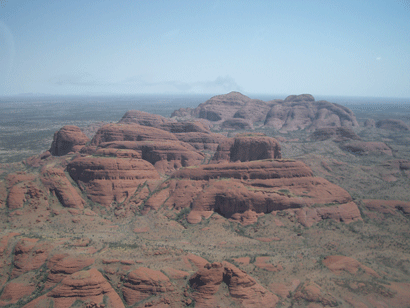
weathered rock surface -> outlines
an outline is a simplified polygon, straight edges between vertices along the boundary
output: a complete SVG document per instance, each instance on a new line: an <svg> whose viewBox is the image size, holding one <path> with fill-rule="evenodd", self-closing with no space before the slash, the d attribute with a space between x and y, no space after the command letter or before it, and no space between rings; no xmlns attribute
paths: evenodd
<svg viewBox="0 0 410 308"><path fill-rule="evenodd" d="M287 178L307 177L312 175L312 171L303 163L299 161L285 160L264 160L260 161L252 161L244 163L240 162L236 163L230 163L212 164L204 165L193 168L186 168L175 171L171 176L171 178L180 178L196 180L203 180L229 178L238 179L264 179Z"/></svg>
<svg viewBox="0 0 410 308"><path fill-rule="evenodd" d="M230 161L235 162L239 161L243 162L250 161L268 159L277 159L281 158L281 148L277 140L271 137L264 136L263 134L243 134L232 138L227 139L219 145L215 154L214 153L213 161Z"/></svg>
<svg viewBox="0 0 410 308"><path fill-rule="evenodd" d="M337 142L349 140L359 140L361 139L351 128L347 127L327 127L325 128L320 128L314 131L310 137L312 140L317 141L322 141L330 139L332 139Z"/></svg>
<svg viewBox="0 0 410 308"><path fill-rule="evenodd" d="M226 163L205 165L194 168L180 169L171 175L171 179L184 179L180 186L173 184L168 201L165 205L172 206L179 202L182 206L188 206L192 209L187 218L190 223L199 223L203 217L209 217L214 210L228 218L247 224L255 222L260 213L269 213L273 211L295 208L303 208L319 204L335 203L340 205L330 208L325 207L310 210L313 214L309 216L314 223L322 219L332 219L348 222L360 219L360 213L355 203L349 204L352 199L346 191L322 178L314 178L310 169L300 161L275 160L264 160L241 163Z"/></svg>
<svg viewBox="0 0 410 308"><path fill-rule="evenodd" d="M56 254L47 261L47 266L50 271L47 277L46 288L48 288L61 281L67 276L79 271L88 266L92 265L96 259L92 258L87 258L83 256L76 257L65 254Z"/></svg>
<svg viewBox="0 0 410 308"><path fill-rule="evenodd" d="M323 292L320 286L315 283L311 281L307 281L300 285L297 289L293 297L297 301L303 300L314 303L319 303L324 306L336 307L338 304L337 300L335 297L328 293Z"/></svg>
<svg viewBox="0 0 410 308"><path fill-rule="evenodd" d="M94 268L87 271L83 271L77 272L63 279L59 285L46 294L46 296L54 300L54 307L69 307L78 299L88 299L96 303L103 303L104 297L105 295L108 299L108 307L125 307L121 299L108 282L97 269Z"/></svg>
<svg viewBox="0 0 410 308"><path fill-rule="evenodd" d="M350 202L345 204L335 205L323 207L311 208L306 207L300 209L296 211L296 215L299 223L307 227L311 227L311 226L324 219L331 219L340 222L348 223L353 222L358 220L362 220L360 212L357 206L354 202Z"/></svg>
<svg viewBox="0 0 410 308"><path fill-rule="evenodd" d="M410 128L406 123L401 120L393 119L383 119L385 120L380 120L376 123L376 127L378 128L395 131L409 131L410 129Z"/></svg>
<svg viewBox="0 0 410 308"><path fill-rule="evenodd" d="M360 268L367 274L376 277L380 277L375 271L368 267L363 265L356 260L350 257L343 256L339 256L333 255L335 256L328 256L323 260L323 264L330 270L337 275L339 275L343 272L347 272L351 274L356 274Z"/></svg>
<svg viewBox="0 0 410 308"><path fill-rule="evenodd" d="M97 202L104 206L110 206L113 201L122 202L128 199L137 189L141 184L150 179L159 179L160 177L153 165L146 161L141 159L106 157L97 157L87 156L85 157L78 157L68 164L67 169L71 177L82 189L86 191L87 195L92 201Z"/></svg>
<svg viewBox="0 0 410 308"><path fill-rule="evenodd" d="M40 268L45 262L49 254L51 248L49 244L45 242L37 243L40 240L31 238L24 238L19 241L15 247L14 252L14 267L11 273L10 277L15 278L19 276L24 273Z"/></svg>
<svg viewBox="0 0 410 308"><path fill-rule="evenodd" d="M238 92L231 92L227 94L216 96L201 104L196 109L186 108L182 108L173 112L172 117L193 118L201 118L206 119L217 125L224 123L225 128L240 127L242 130L245 126L251 128L250 123L264 122L264 125L272 127L279 130L291 131L299 129L307 129L312 131L318 128L333 126L338 127L358 127L359 125L352 111L345 107L325 101L316 101L312 95L306 94L289 96L284 100L274 100L267 102L250 98Z"/></svg>
<svg viewBox="0 0 410 308"><path fill-rule="evenodd" d="M21 298L24 298L32 294L35 290L35 286L33 283L27 282L26 283L22 282L11 281L7 283L7 284L4 288L2 293L0 297L0 306L4 307L4 306L12 304L16 304Z"/></svg>
<svg viewBox="0 0 410 308"><path fill-rule="evenodd" d="M278 297L267 290L259 284L250 276L230 263L227 262L207 264L204 268L200 269L190 278L189 282L193 290L194 288L194 297L197 303L201 306L207 307L215 304L214 296L217 292L222 282L224 282L228 286L230 295L241 305L245 307L275 307L279 300Z"/></svg>
<svg viewBox="0 0 410 308"><path fill-rule="evenodd" d="M362 201L365 207L369 209L370 210L375 211L386 214L396 214L398 210L399 211L406 215L410 215L410 202L397 200L380 200L364 199Z"/></svg>
<svg viewBox="0 0 410 308"><path fill-rule="evenodd" d="M148 113L143 111L135 110L131 110L126 112L122 118L118 123L125 124L138 124L144 126L154 127L159 128L163 124L169 123L172 120L159 115Z"/></svg>
<svg viewBox="0 0 410 308"><path fill-rule="evenodd" d="M231 118L233 119L228 119L223 121L221 124L221 129L238 130L252 130L253 128L253 123L248 120L247 120L240 118Z"/></svg>
<svg viewBox="0 0 410 308"><path fill-rule="evenodd" d="M83 199L72 185L66 176L64 170L59 168L43 168L41 175L41 180L46 187L57 197L60 202L64 207L81 209L84 208L85 201Z"/></svg>
<svg viewBox="0 0 410 308"><path fill-rule="evenodd" d="M151 163L160 173L169 173L176 169L193 165L200 165L204 159L204 155L196 150L188 148L178 141L167 141L163 140L154 142L150 141L126 141L106 142L100 144L100 149L110 148L113 149L122 149L133 150L138 153L141 158Z"/></svg>
<svg viewBox="0 0 410 308"><path fill-rule="evenodd" d="M263 121L264 117L265 117L264 112L254 112L260 108L255 108L255 105L260 105L266 112L269 107L267 103L259 100L254 100L238 92L231 92L225 95L218 95L201 104L196 109L182 108L180 110L174 111L171 117L185 117L189 115L194 117L206 119L215 122L233 118L252 119L252 122L258 121Z"/></svg>
<svg viewBox="0 0 410 308"><path fill-rule="evenodd" d="M367 155L371 154L378 155L384 154L385 155L392 156L392 150L385 143L381 142L367 142L356 141L347 143L343 144L340 144L340 148L343 150L356 154L361 155Z"/></svg>
<svg viewBox="0 0 410 308"><path fill-rule="evenodd" d="M144 126L136 124L107 124L98 130L91 142L91 145L96 146L104 142L123 141L149 141L153 142L160 141L178 141L175 135L169 132L153 127Z"/></svg>
<svg viewBox="0 0 410 308"><path fill-rule="evenodd" d="M50 153L55 156L60 156L65 155L71 152L78 152L83 147L90 141L88 137L76 126L70 125L62 127L59 131L54 134L54 138L50 149Z"/></svg>
<svg viewBox="0 0 410 308"><path fill-rule="evenodd" d="M123 291L124 298L128 305L132 305L150 296L155 294L168 292L174 290L167 276L165 276L162 272L143 267L141 267L128 274L123 287L122 291Z"/></svg>
<svg viewBox="0 0 410 308"><path fill-rule="evenodd" d="M279 130L292 131L300 129L314 130L320 128L332 126L339 127L358 127L359 125L352 111L346 107L325 101L315 101L313 96L307 94L297 95L298 96L292 95L287 97L283 102L277 101L273 104L266 117L264 124Z"/></svg>

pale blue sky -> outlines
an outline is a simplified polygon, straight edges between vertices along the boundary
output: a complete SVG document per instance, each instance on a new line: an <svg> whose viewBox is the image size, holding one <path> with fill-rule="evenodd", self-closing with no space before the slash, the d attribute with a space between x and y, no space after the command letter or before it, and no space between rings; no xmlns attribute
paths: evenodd
<svg viewBox="0 0 410 308"><path fill-rule="evenodd" d="M25 93L66 94L109 94L170 93L225 93L235 90L250 94L288 94L309 93L320 95L410 97L410 0L334 1L305 0L267 1L177 1L135 0L131 1L0 0L0 96Z"/></svg>

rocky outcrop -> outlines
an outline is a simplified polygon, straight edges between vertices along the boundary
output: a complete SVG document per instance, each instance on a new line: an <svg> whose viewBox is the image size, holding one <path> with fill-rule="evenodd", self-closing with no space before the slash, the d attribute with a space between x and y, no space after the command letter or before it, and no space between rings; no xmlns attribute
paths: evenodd
<svg viewBox="0 0 410 308"><path fill-rule="evenodd" d="M149 141L153 142L162 141L178 141L175 135L164 130L152 127L144 126L136 124L107 124L98 130L91 142L91 145L97 146L102 143L106 142L121 141Z"/></svg>
<svg viewBox="0 0 410 308"><path fill-rule="evenodd" d="M24 238L19 241L15 247L14 252L14 267L11 273L10 277L15 278L19 276L24 273L34 270L39 269L45 262L48 256L51 249L50 245L46 242L42 242L38 243L39 239L29 238Z"/></svg>
<svg viewBox="0 0 410 308"><path fill-rule="evenodd" d="M246 126L251 129L251 124L263 122L265 126L272 127L279 130L290 131L301 129L313 130L324 127L358 127L359 125L352 111L345 107L325 101L316 101L312 95L306 94L289 96L284 100L278 99L266 102L260 100L252 99L238 92L232 92L225 95L218 95L201 104L196 109L182 108L173 112L172 117L193 118L201 118L209 120L212 124L220 126L223 122L226 128L238 127L242 129Z"/></svg>
<svg viewBox="0 0 410 308"><path fill-rule="evenodd" d="M62 127L59 131L54 134L54 138L50 149L50 153L55 156L60 156L65 155L71 152L76 152L80 151L82 147L86 146L86 143L90 141L88 137L76 126L70 125Z"/></svg>
<svg viewBox="0 0 410 308"><path fill-rule="evenodd" d="M315 101L312 95L302 94L304 95L296 95L288 96L283 102L277 101L273 104L266 117L264 124L279 130L290 131L301 129L306 129L312 131L319 128L335 126L336 127L358 127L359 125L356 118L351 110L343 106L325 101Z"/></svg>
<svg viewBox="0 0 410 308"><path fill-rule="evenodd" d="M409 131L410 129L410 128L406 123L401 120L393 119L383 119L385 120L380 120L376 123L376 127L379 128L394 131Z"/></svg>
<svg viewBox="0 0 410 308"><path fill-rule="evenodd" d="M354 154L361 155L371 155L369 154L378 155L384 155L393 156L392 151L385 143L381 142L366 142L356 141L354 142L350 142L342 144L341 143L339 147L343 150L347 151Z"/></svg>
<svg viewBox="0 0 410 308"><path fill-rule="evenodd" d="M277 159L281 158L281 149L279 144L276 139L260 134L242 134L237 136L234 138L230 138L223 141L218 147L213 159L214 162L223 161L230 161L235 162L239 161L243 162L267 159Z"/></svg>
<svg viewBox="0 0 410 308"><path fill-rule="evenodd" d="M394 200L378 200L366 199L361 201L363 202L363 203L366 208L370 210L375 211L386 214L397 214L397 210L408 216L410 216L410 202L406 201Z"/></svg>
<svg viewBox="0 0 410 308"><path fill-rule="evenodd" d="M162 272L143 267L141 267L128 274L127 278L124 282L123 291L124 298L128 305L134 305L135 303L147 298L148 297L155 294L168 292L174 290L167 276L165 276Z"/></svg>
<svg viewBox="0 0 410 308"><path fill-rule="evenodd" d="M224 142L227 138L223 135L214 133L196 132L188 132L184 133L177 133L173 134L178 138L179 141L190 144L192 146L197 150L202 151L202 150L209 151L216 151L220 143Z"/></svg>
<svg viewBox="0 0 410 308"><path fill-rule="evenodd" d="M263 121L264 117L265 117L264 112L254 114L256 110L255 105L262 106L266 111L269 108L267 103L259 100L254 100L238 92L231 92L225 95L218 95L201 104L196 109L183 108L172 113L171 117L182 117L191 116L206 119L213 122L223 121L227 119L236 118L248 119L252 118L252 122L258 121ZM251 110L253 112L247 112Z"/></svg>
<svg viewBox="0 0 410 308"><path fill-rule="evenodd" d="M266 179L287 178L308 177L312 176L312 171L302 161L282 160L271 160L253 161L244 163L240 162L202 165L194 168L186 168L175 171L171 176L171 178L177 178L197 180L221 179L225 178L240 179L246 180L249 179Z"/></svg>
<svg viewBox="0 0 410 308"><path fill-rule="evenodd" d="M64 278L89 266L93 264L95 260L94 258L87 258L83 256L78 257L70 256L67 254L56 254L48 260L47 264L48 270L49 268L49 273L47 277L46 288L49 288L63 280Z"/></svg>
<svg viewBox="0 0 410 308"><path fill-rule="evenodd" d="M240 118L231 118L233 119L228 119L222 122L221 125L221 129L226 130L226 129L231 130L252 130L253 128L253 123L248 120L247 120Z"/></svg>
<svg viewBox="0 0 410 308"><path fill-rule="evenodd" d="M199 223L203 217L209 217L214 210L226 217L245 224L258 218L258 213L269 213L273 211L295 208L303 208L321 204L335 203L341 207L336 207L330 210L326 207L322 209L315 209L315 217L320 218L349 222L360 218L360 213L355 204L343 205L352 201L351 197L346 191L322 178L313 177L310 169L301 162L284 160L264 160L248 162L212 164L178 170L171 175L171 179L184 179L185 182L180 185L173 185L166 205L171 206L177 203L184 206L188 206L192 209L187 218L190 223Z"/></svg>
<svg viewBox="0 0 410 308"><path fill-rule="evenodd" d="M132 150L139 154L142 159L147 161L156 167L156 170L162 173L168 173L173 171L182 167L188 167L194 165L200 165L204 159L204 155L196 150L188 148L188 147L178 141L170 141L163 140L155 142L147 141L125 141L107 142L99 144L99 149L121 149Z"/></svg>
<svg viewBox="0 0 410 308"><path fill-rule="evenodd" d="M361 269L367 274L376 277L380 277L375 271L368 267L363 265L356 260L350 257L333 255L334 256L328 256L322 261L325 266L336 275L340 275L343 272L347 272L351 274L355 274Z"/></svg>
<svg viewBox="0 0 410 308"><path fill-rule="evenodd" d="M194 291L193 295L196 303L202 306L212 306L215 302L214 295L217 293L222 281L228 286L229 290L230 296L237 301L239 305L246 307L275 307L279 300L278 297L267 290L259 284L250 276L230 263L226 262L220 263L216 262L211 264L208 263L204 268L200 269L190 278L189 283Z"/></svg>
<svg viewBox="0 0 410 308"><path fill-rule="evenodd" d="M81 209L84 208L85 202L67 178L63 169L55 168L47 168L43 167L41 175L41 180L46 187L57 197L60 202L64 207Z"/></svg>
<svg viewBox="0 0 410 308"><path fill-rule="evenodd" d="M310 135L310 139L314 141L322 141L326 140L331 139L336 142L338 142L350 140L359 140L361 139L351 128L347 127L328 127L324 128L321 128L316 130Z"/></svg>
<svg viewBox="0 0 410 308"><path fill-rule="evenodd" d="M307 281L300 285L297 289L293 297L296 301L300 302L301 301L305 301L313 303L317 303L326 306L335 307L339 305L337 299L332 295L328 293L322 291L321 287L315 283L311 281Z"/></svg>
<svg viewBox="0 0 410 308"><path fill-rule="evenodd" d="M109 157L100 157L87 156L83 157L78 157L69 163L67 167L68 172L72 179L78 184L80 188L84 190L92 201L97 202L104 206L110 206L112 202L123 202L129 198L137 189L141 184L150 179L159 179L160 177L154 166L147 161L140 159Z"/></svg>
<svg viewBox="0 0 410 308"><path fill-rule="evenodd" d="M46 294L46 296L54 300L54 307L59 307L62 305L69 307L77 300L89 299L98 304L102 304L104 300L104 297L107 297L108 307L125 307L121 299L108 282L97 269L94 268L87 271L83 271L77 272L63 279L59 285Z"/></svg>
<svg viewBox="0 0 410 308"><path fill-rule="evenodd" d="M331 219L338 222L350 223L355 221L362 220L360 212L358 207L354 202L350 202L345 204L328 206L324 207L308 208L309 207L302 208L296 211L296 215L299 223L300 223L306 227L310 227L315 224L322 220L327 219Z"/></svg>
<svg viewBox="0 0 410 308"><path fill-rule="evenodd" d="M126 112L122 118L118 123L125 124L136 124L144 126L160 128L161 126L162 125L167 123L171 121L173 121L169 119L159 115L148 113L143 111L135 110L131 110Z"/></svg>
<svg viewBox="0 0 410 308"><path fill-rule="evenodd" d="M366 119L364 123L364 127L369 128L375 128L376 126L376 121L373 119Z"/></svg>

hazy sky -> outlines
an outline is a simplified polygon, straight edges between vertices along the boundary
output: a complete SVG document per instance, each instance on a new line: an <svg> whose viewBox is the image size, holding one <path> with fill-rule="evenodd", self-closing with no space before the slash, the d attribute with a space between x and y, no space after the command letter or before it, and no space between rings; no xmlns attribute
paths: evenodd
<svg viewBox="0 0 410 308"><path fill-rule="evenodd" d="M362 96L410 97L410 0L372 0L334 1L330 0L240 1L212 1L134 0L130 1L24 0L0 0L0 96L25 93L66 94L91 94L178 93L226 93L235 89L244 93L277 94L298 94Z"/></svg>

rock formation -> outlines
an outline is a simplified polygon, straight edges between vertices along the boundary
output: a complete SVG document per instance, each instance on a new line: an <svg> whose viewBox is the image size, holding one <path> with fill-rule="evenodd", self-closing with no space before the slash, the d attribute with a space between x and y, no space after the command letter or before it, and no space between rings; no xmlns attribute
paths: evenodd
<svg viewBox="0 0 410 308"><path fill-rule="evenodd" d="M317 129L310 135L310 139L316 141L322 141L330 139L332 139L337 142L345 141L350 140L359 140L361 139L351 128L347 127L326 127L324 128Z"/></svg>
<svg viewBox="0 0 410 308"><path fill-rule="evenodd" d="M70 152L77 152L83 147L90 141L88 137L76 126L70 125L62 127L59 131L54 134L54 138L50 149L50 153L55 156L60 156L68 154Z"/></svg>
<svg viewBox="0 0 410 308"><path fill-rule="evenodd" d="M110 206L113 201L122 202L126 200L136 191L138 187L148 179L159 179L160 177L153 165L142 159L107 157L95 157L87 156L85 157L79 157L75 159L68 164L67 169L71 177L87 194L92 201L97 202L104 206Z"/></svg>
<svg viewBox="0 0 410 308"><path fill-rule="evenodd" d="M409 131L410 129L410 127L405 123L401 120L395 119L383 119L385 120L380 120L376 123L376 127L378 128L395 131Z"/></svg>
<svg viewBox="0 0 410 308"><path fill-rule="evenodd" d="M341 149L358 155L370 155L368 154L378 155L385 154L383 155L393 156L392 151L385 143L381 142L371 142L353 141L355 142L350 142L339 145Z"/></svg>
<svg viewBox="0 0 410 308"><path fill-rule="evenodd" d="M359 125L352 111L345 107L325 101L316 101L312 95L306 94L289 96L284 100L274 100L267 102L250 98L238 92L231 92L225 95L218 95L201 104L196 109L182 108L173 112L172 117L187 118L201 118L206 119L215 125L230 129L234 128L247 129L251 129L251 124L263 122L265 126L273 127L278 130L291 131L302 129L306 129L312 131L319 128L332 126L339 127L358 127Z"/></svg>
<svg viewBox="0 0 410 308"><path fill-rule="evenodd" d="M218 263L207 264L204 268L198 270L189 280L191 287L194 291L194 298L199 305L209 306L215 303L214 295L217 293L222 281L228 286L230 295L241 305L245 307L275 307L279 300L278 297L267 290L259 284L245 272L237 268L233 265L227 262Z"/></svg>
<svg viewBox="0 0 410 308"><path fill-rule="evenodd" d="M139 267L139 268L129 273L124 284L123 290L124 298L128 305L132 305L154 294L168 292L174 290L167 276L165 276L162 272L143 267Z"/></svg>
<svg viewBox="0 0 410 308"><path fill-rule="evenodd" d="M225 140L219 145L213 158L213 161L217 162L222 161L230 161L234 162L239 161L243 162L250 161L268 159L281 158L281 149L279 143L274 138L266 136L262 134L242 134L237 136L234 138L230 138Z"/></svg>
<svg viewBox="0 0 410 308"><path fill-rule="evenodd" d="M306 129L312 131L316 129L330 126L341 127L358 127L359 125L352 111L343 106L325 101L315 101L312 95L296 95L289 96L282 102L275 102L267 114L264 124L279 130L292 131L300 129Z"/></svg>

